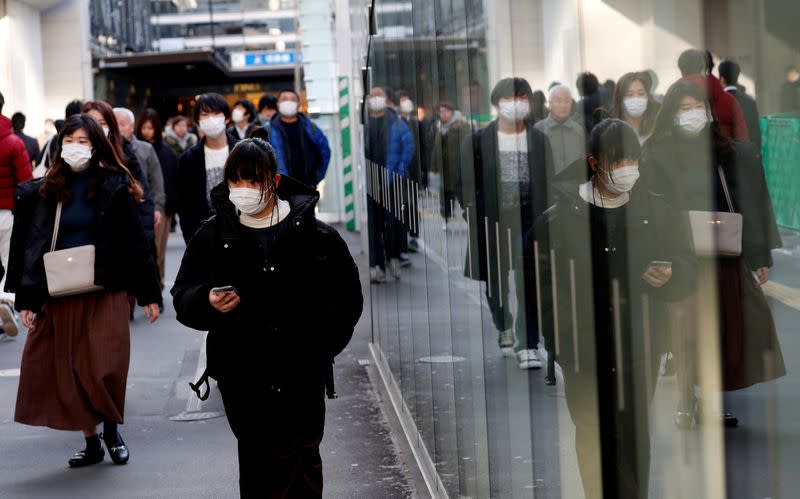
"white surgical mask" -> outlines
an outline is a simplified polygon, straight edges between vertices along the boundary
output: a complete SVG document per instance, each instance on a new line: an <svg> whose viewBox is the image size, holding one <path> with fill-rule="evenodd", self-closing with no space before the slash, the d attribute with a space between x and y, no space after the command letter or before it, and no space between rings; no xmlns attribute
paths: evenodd
<svg viewBox="0 0 800 499"><path fill-rule="evenodd" d="M298 114L299 107L299 103L294 101L290 101L286 100L288 101L283 101L278 104L278 109L281 115L291 118Z"/></svg>
<svg viewBox="0 0 800 499"><path fill-rule="evenodd" d="M629 116L633 118L640 118L644 114L647 109L648 103L648 99L644 97L631 97L629 98L625 98L623 102L624 103L625 113Z"/></svg>
<svg viewBox="0 0 800 499"><path fill-rule="evenodd" d="M710 121L707 110L704 109L697 108L679 112L676 117L675 121L677 126L688 136L695 136L705 129Z"/></svg>
<svg viewBox="0 0 800 499"><path fill-rule="evenodd" d="M238 123L242 121L244 119L245 115L245 111L239 108L237 108L233 110L231 118L234 123Z"/></svg>
<svg viewBox="0 0 800 499"><path fill-rule="evenodd" d="M103 126L102 128L104 135L108 138L110 134L110 128L106 126Z"/></svg>
<svg viewBox="0 0 800 499"><path fill-rule="evenodd" d="M85 145L74 143L62 144L61 157L69 166L72 171L79 172L86 170L88 168L90 160L92 156L92 151L90 147Z"/></svg>
<svg viewBox="0 0 800 499"><path fill-rule="evenodd" d="M410 99L406 99L400 102L400 109L402 113L407 114L411 114L414 110L414 103Z"/></svg>
<svg viewBox="0 0 800 499"><path fill-rule="evenodd" d="M211 116L200 120L200 130L207 136L212 139L215 139L222 135L225 131L225 120L224 116L219 115L217 116Z"/></svg>
<svg viewBox="0 0 800 499"><path fill-rule="evenodd" d="M258 214L266 208L268 202L265 195L264 197L260 189L246 188L230 188L229 200L239 212L252 216Z"/></svg>
<svg viewBox="0 0 800 499"><path fill-rule="evenodd" d="M505 120L511 122L518 122L524 120L530 114L530 105L527 101L513 100L502 100L499 104L499 115Z"/></svg>
<svg viewBox="0 0 800 499"><path fill-rule="evenodd" d="M640 176L638 163L614 170L611 174L611 181L606 183L606 188L614 194L621 195L630 192L637 182Z"/></svg>
<svg viewBox="0 0 800 499"><path fill-rule="evenodd" d="M387 101L386 97L382 96L373 96L368 99L368 106L371 112L380 112L386 109L387 105Z"/></svg>

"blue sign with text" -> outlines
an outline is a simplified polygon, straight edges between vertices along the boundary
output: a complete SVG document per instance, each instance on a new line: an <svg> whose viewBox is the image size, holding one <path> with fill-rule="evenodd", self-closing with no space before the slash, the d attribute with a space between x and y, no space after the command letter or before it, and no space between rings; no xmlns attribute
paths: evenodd
<svg viewBox="0 0 800 499"><path fill-rule="evenodd" d="M283 51L272 51L268 52L253 52L245 54L245 67L284 65L290 65L301 61L301 54L293 52Z"/></svg>

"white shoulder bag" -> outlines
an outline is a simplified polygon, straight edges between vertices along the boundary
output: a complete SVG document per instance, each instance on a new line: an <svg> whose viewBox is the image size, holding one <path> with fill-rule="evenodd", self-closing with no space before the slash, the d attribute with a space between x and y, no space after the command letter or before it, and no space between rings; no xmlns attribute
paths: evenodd
<svg viewBox="0 0 800 499"><path fill-rule="evenodd" d="M95 273L95 245L88 245L55 251L61 218L63 204L59 202L56 209L56 215L50 252L46 253L43 258L49 295L53 297L62 297L82 294L102 290L102 286L97 286L94 281Z"/></svg>
<svg viewBox="0 0 800 499"><path fill-rule="evenodd" d="M741 214L734 212L734 207L727 183L725 174L721 167L717 167L728 206L730 212L704 211L689 211L690 223L697 256L710 257L737 257L742 255L743 218Z"/></svg>

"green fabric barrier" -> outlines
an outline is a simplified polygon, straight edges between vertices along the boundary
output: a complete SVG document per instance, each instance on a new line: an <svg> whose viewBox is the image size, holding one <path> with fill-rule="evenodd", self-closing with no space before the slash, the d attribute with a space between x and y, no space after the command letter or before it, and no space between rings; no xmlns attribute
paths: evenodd
<svg viewBox="0 0 800 499"><path fill-rule="evenodd" d="M777 222L779 226L795 230L800 230L800 117L794 114L784 114L767 116L760 119L760 126L762 134L762 153L767 183L773 204Z"/></svg>

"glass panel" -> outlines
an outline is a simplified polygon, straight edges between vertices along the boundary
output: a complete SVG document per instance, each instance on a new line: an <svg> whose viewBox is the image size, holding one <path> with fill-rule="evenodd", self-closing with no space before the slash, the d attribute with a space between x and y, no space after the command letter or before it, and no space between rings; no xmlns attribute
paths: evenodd
<svg viewBox="0 0 800 499"><path fill-rule="evenodd" d="M452 497L785 497L797 486L791 458L797 451L792 405L797 389L790 359L800 299L797 257L800 223L796 168L800 159L800 72L796 68L800 45L793 22L800 10L791 0L576 0L565 2L546 0L378 0L370 56L373 97L385 97L390 109L382 115L375 106L364 130L372 266L382 267L388 282L372 285L373 337L393 376L443 488ZM406 254L411 266L393 267ZM394 137L394 126L410 137Z"/></svg>

